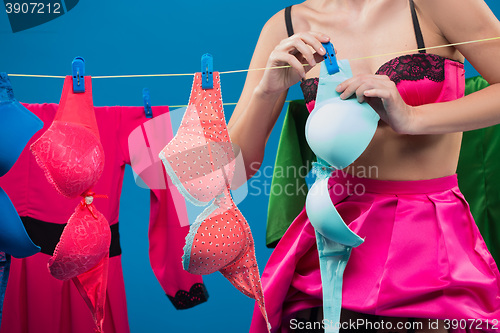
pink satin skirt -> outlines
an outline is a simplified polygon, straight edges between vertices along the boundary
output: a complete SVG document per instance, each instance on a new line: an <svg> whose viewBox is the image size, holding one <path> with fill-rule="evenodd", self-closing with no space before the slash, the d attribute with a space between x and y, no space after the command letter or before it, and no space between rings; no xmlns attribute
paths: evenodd
<svg viewBox="0 0 500 333"><path fill-rule="evenodd" d="M330 196L338 211L350 229L366 240L363 244L353 249L344 274L342 307L357 312L383 316L443 319L462 319L495 322L500 332L500 273L484 242L470 213L469 207L458 187L456 175L436 179L417 181L387 181L359 178L339 172L330 179ZM288 332L292 318L297 311L309 308L322 306L322 288L315 234L304 209L293 222L273 252L263 273L262 280L267 311L274 332ZM265 320L257 309L253 316L250 333L266 332ZM456 330L452 332L466 332L466 330Z"/></svg>

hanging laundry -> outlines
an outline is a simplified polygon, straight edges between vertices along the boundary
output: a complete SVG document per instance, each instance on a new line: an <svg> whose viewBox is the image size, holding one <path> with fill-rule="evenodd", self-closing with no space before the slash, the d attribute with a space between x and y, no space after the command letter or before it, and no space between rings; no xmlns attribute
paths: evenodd
<svg viewBox="0 0 500 333"><path fill-rule="evenodd" d="M222 104L219 73L213 72L213 89L203 89L201 72L195 75L188 107L175 137L160 153L160 157L163 161L167 172L181 193L191 202L198 205L205 205L214 198L214 202L201 213L192 225L184 247L183 264L185 270L194 274L210 274L218 270L242 293L256 300L264 318L267 318L252 234L249 225L233 201L230 191L236 164L235 151L228 135Z"/></svg>
<svg viewBox="0 0 500 333"><path fill-rule="evenodd" d="M107 272L111 239L111 232L108 221L93 205L94 195L92 189L101 176L104 166L104 152L100 140L93 106L91 78L85 76L85 93L77 93L73 91L73 76L67 76L64 83L60 104L54 120L48 129L30 148L39 165L43 169L48 180L60 194L70 198L83 197L68 221L52 256L47 263L51 275L60 280L72 280L91 311L98 332L102 332L102 323L104 316L104 306L106 298Z"/></svg>
<svg viewBox="0 0 500 333"><path fill-rule="evenodd" d="M15 99L12 87L9 79L6 73L0 72L0 113L2 116L0 136L0 177L5 175L12 167L15 163L28 142L33 135L42 128L43 124L41 120L23 106ZM0 251L5 252L18 258L26 257L34 254L40 251L40 248L34 244L28 236L9 198L5 192L0 189Z"/></svg>
<svg viewBox="0 0 500 333"><path fill-rule="evenodd" d="M150 260L154 273L173 304L178 309L186 309L208 298L208 294L203 284L195 283L187 290L179 290L178 286L189 273L179 274L178 270L180 259L183 253L184 238L177 235L185 234L189 224L185 200L167 176L161 160L158 156L159 151L172 140L173 131L169 113L163 113L141 124L131 132L128 138L128 144L130 160L130 164L136 176L136 183L152 190L150 197L152 206L149 230ZM156 212L153 207L160 208ZM170 218L175 214L178 218ZM172 280L179 280L172 284ZM162 205L158 205L161 201Z"/></svg>
<svg viewBox="0 0 500 333"><path fill-rule="evenodd" d="M71 281L60 281L51 276L47 269L47 262L53 253L69 217L80 202L78 198L72 199L61 196L47 180L30 151L26 148L21 154L17 163L8 174L0 179L0 184L9 194L33 241L41 246L41 253L25 259L12 259L9 283L6 290L4 312L0 333L32 332L37 333L69 332L76 333L85 333L94 331L94 323L86 305ZM103 327L105 333L125 333L130 331L127 316L127 310L121 262L121 253L118 222L119 202L125 168L131 161L128 145L128 137L133 130L150 119L145 117L143 107L116 107L94 107L101 142L106 156L106 161L102 175L94 188L95 193L106 195L108 199L96 199L93 204L104 216L110 224L111 234L105 312ZM169 225L179 227L163 229L164 234L156 235L158 228L150 228L150 236L155 239L150 245L150 252L159 258L165 258L166 266L152 260L152 265L162 286L168 286L167 294L177 308L189 308L206 301L208 296L201 277L184 271L181 264L182 246L177 243L167 244L170 240L179 239L183 240L189 230L186 222L180 222L173 205L169 189L151 191L150 214L150 225L163 225L162 219L167 219ZM45 132L54 119L59 104L23 104L46 124L43 130L36 134L28 144L32 144ZM168 113L168 106L153 106L153 115L157 116ZM160 251L176 249L179 255L175 257ZM161 247L152 246L162 242L168 245Z"/></svg>
<svg viewBox="0 0 500 333"><path fill-rule="evenodd" d="M4 175L11 169L29 140L34 134L42 128L43 124L37 117L24 107L15 99L12 87L7 74L2 72L0 75L0 113L2 116L2 129L0 133L0 177ZM18 258L22 258L30 256L39 252L41 248L34 244L28 235L13 205L5 191L0 187L0 321L2 317L2 310L5 291L9 275L11 259L11 255Z"/></svg>

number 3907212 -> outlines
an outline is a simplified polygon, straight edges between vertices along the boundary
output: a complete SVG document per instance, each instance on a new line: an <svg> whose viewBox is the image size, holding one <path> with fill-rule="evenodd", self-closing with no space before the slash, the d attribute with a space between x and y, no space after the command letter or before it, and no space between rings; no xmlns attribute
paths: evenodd
<svg viewBox="0 0 500 333"><path fill-rule="evenodd" d="M17 3L5 3L6 9L6 13L9 14L13 13L16 14L61 14L61 3L21 3L15 2Z"/></svg>

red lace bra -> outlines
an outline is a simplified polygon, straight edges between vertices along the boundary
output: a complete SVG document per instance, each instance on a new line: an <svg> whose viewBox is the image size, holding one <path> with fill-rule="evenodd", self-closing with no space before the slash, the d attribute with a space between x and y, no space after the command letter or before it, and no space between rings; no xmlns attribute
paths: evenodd
<svg viewBox="0 0 500 333"><path fill-rule="evenodd" d="M65 81L59 107L53 122L47 131L36 141L30 147L39 165L43 169L48 180L62 195L72 198L82 196L83 198L65 227L53 255L48 262L49 271L55 278L63 280L72 279L78 290L91 310L98 332L102 330L107 281L107 274L111 233L108 221L93 205L94 195L92 189L99 179L104 169L104 152L100 140L93 106L91 78L85 76L85 93L72 93L72 77L68 76Z"/></svg>

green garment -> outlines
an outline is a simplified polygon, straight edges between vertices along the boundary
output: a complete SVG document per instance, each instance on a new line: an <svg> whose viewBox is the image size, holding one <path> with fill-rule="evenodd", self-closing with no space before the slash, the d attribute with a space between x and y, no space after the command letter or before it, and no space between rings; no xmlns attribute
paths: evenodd
<svg viewBox="0 0 500 333"><path fill-rule="evenodd" d="M460 156L457 170L459 186L470 206L472 214L489 250L496 262L500 263L500 150L500 124L491 127L465 132L463 137ZM466 94L483 89L489 85L482 77L475 77L466 80Z"/></svg>
<svg viewBox="0 0 500 333"><path fill-rule="evenodd" d="M291 223L304 207L308 188L304 178L304 174L308 173L312 167L312 162L316 160L315 155L309 147L305 138L305 125L309 113L305 105L304 100L290 101L284 121L279 142L271 187L268 210L266 237L266 243L268 247L275 247L277 243L286 231ZM274 189L286 189L288 194ZM305 171L297 172L288 172L289 170L294 171L300 170ZM293 191L287 190L294 187Z"/></svg>
<svg viewBox="0 0 500 333"><path fill-rule="evenodd" d="M469 203L472 213L489 249L496 261L500 263L500 187L500 125L464 133L457 171L460 189ZM272 189L287 189L286 194L281 191L271 191L268 210L266 242L268 247L275 247L291 223L304 207L307 188L303 175L311 169L311 163L315 160L315 156L308 146L305 139L305 123L309 114L303 100L291 101L285 118L279 143L272 182ZM489 84L480 76L466 79L465 91L466 95L484 88ZM290 172L294 170L300 170L300 172Z"/></svg>

